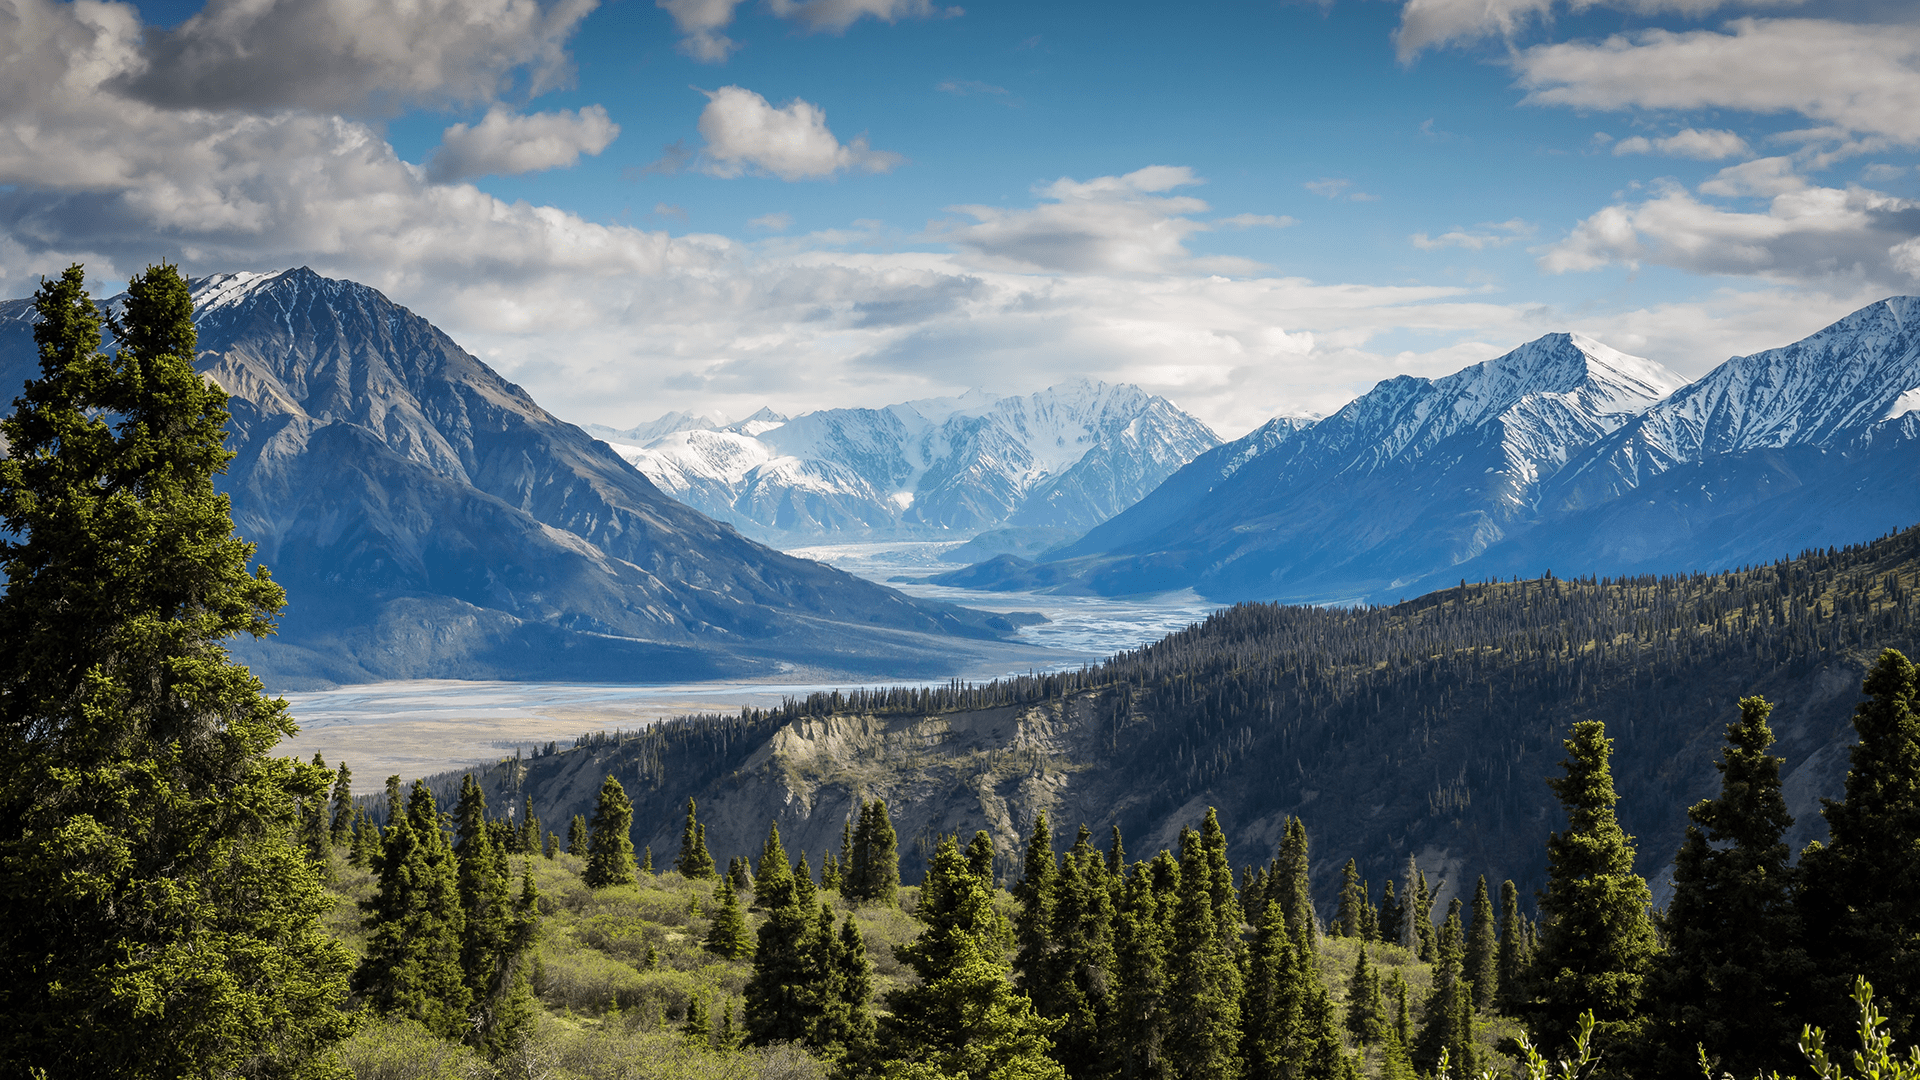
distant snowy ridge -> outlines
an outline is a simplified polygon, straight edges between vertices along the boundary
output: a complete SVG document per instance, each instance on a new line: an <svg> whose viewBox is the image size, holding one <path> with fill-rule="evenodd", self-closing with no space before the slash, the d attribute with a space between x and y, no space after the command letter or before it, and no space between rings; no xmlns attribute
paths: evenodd
<svg viewBox="0 0 1920 1080"><path fill-rule="evenodd" d="M1003 397L975 390L960 396L907 402L877 409L828 409L787 418L766 409L734 425L686 426L673 415L625 432L595 429L626 459L672 496L754 534L791 540L860 536L965 536L998 526L1027 525L1085 530L1131 505L1192 458L1220 443L1203 423L1137 387L1079 380L1029 395ZM673 428L647 439L618 437L661 426Z"/></svg>

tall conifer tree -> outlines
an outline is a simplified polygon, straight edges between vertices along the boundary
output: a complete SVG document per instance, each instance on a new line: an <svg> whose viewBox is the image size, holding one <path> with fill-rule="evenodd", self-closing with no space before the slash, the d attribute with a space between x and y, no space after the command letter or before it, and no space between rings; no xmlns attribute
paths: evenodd
<svg viewBox="0 0 1920 1080"><path fill-rule="evenodd" d="M703 829L697 821L695 800L689 797L679 853L672 867L689 880L703 880L714 876L715 863L705 843Z"/></svg>
<svg viewBox="0 0 1920 1080"><path fill-rule="evenodd" d="M1361 939L1367 898L1361 886L1356 861L1350 857L1342 871L1342 885L1333 926L1335 936Z"/></svg>
<svg viewBox="0 0 1920 1080"><path fill-rule="evenodd" d="M1519 1009L1536 1044L1555 1054L1565 1046L1581 1012L1592 1009L1599 1024L1595 1037L1603 1050L1630 1045L1639 1039L1643 985L1658 945L1649 911L1650 893L1643 879L1634 872L1632 843L1615 818L1616 795L1610 774L1610 743L1599 720L1574 723L1566 745L1565 776L1547 781L1569 816L1567 831L1552 833L1548 845L1548 882L1539 902L1543 923L1530 970L1527 999Z"/></svg>
<svg viewBox="0 0 1920 1080"><path fill-rule="evenodd" d="M1477 882L1467 934L1463 962L1463 976L1471 983L1472 997L1475 1008L1482 1011L1491 1009L1498 990L1499 944L1495 927L1495 915L1485 878L1483 874Z"/></svg>
<svg viewBox="0 0 1920 1080"><path fill-rule="evenodd" d="M1740 700L1741 719L1727 728L1727 743L1717 764L1722 780L1720 795L1689 808L1690 825L1675 861L1673 894L1662 926L1666 947L1648 980L1648 1006L1652 1016L1643 1066L1669 1075L1693 1066L1701 1046L1720 1069L1741 1076L1758 1074L1794 1056L1798 1024L1788 1001L1813 975L1794 901L1794 875L1782 837L1792 823L1780 786L1780 759L1766 753L1774 739L1766 721L1772 707L1759 696Z"/></svg>
<svg viewBox="0 0 1920 1080"><path fill-rule="evenodd" d="M1038 812L1024 853L1022 878L1013 886L1012 893L1019 906L1014 916L1013 925L1017 953L1014 964L1019 984L1045 1016L1050 1010L1048 970L1053 952L1052 930L1058 864L1052 845L1049 822L1044 808Z"/></svg>
<svg viewBox="0 0 1920 1080"><path fill-rule="evenodd" d="M1167 972L1168 933L1162 899L1155 889L1153 868L1144 863L1136 865L1124 881L1115 921L1115 951L1116 975L1113 1059L1119 1077L1162 1080L1173 1075L1173 1063L1166 1058L1165 1037L1168 1023Z"/></svg>
<svg viewBox="0 0 1920 1080"><path fill-rule="evenodd" d="M587 861L581 878L590 889L635 883L634 851L630 836L633 808L617 779L608 774L601 786L589 827Z"/></svg>
<svg viewBox="0 0 1920 1080"><path fill-rule="evenodd" d="M361 902L369 935L366 955L354 976L354 987L379 1014L414 1019L441 1036L457 1040L466 1033L473 998L460 962L465 925L455 856L439 826L434 797L422 782L416 781L406 808L387 826L378 890L371 900Z"/></svg>
<svg viewBox="0 0 1920 1080"><path fill-rule="evenodd" d="M1884 650L1862 683L1869 700L1857 704L1853 723L1859 738L1852 748L1844 800L1823 804L1831 842L1802 858L1804 917L1811 952L1822 969L1818 999L1836 1006L1846 1002L1845 989L1856 974L1868 978L1899 1042L1913 1041L1916 1009L1920 1009L1920 869L1920 673L1898 650ZM1841 1028L1837 1017L1820 1016L1830 1029Z"/></svg>
<svg viewBox="0 0 1920 1080"><path fill-rule="evenodd" d="M1182 1077L1194 1080L1234 1080L1240 1069L1239 1042L1243 983L1233 948L1216 922L1213 866L1201 834L1189 829L1182 831L1179 885L1173 912L1169 958L1167 1052Z"/></svg>
<svg viewBox="0 0 1920 1080"><path fill-rule="evenodd" d="M714 907L705 944L706 949L726 959L743 959L752 953L753 943L741 911L731 876L722 876L720 884L716 890Z"/></svg>
<svg viewBox="0 0 1920 1080"><path fill-rule="evenodd" d="M1501 1011L1510 1013L1524 997L1524 986L1529 957L1527 933L1519 908L1518 891L1513 881L1505 880L1502 886L1502 911L1496 979L1496 1001Z"/></svg>
<svg viewBox="0 0 1920 1080"><path fill-rule="evenodd" d="M356 811L351 792L351 772L343 762L337 770L331 800L332 812L330 825L331 843L335 846L341 846L350 842Z"/></svg>
<svg viewBox="0 0 1920 1080"><path fill-rule="evenodd" d="M101 352L101 319L76 265L34 295L40 367L0 426L8 451L0 466L0 758L0 1050L0 1060L53 1077L295 1073L348 1030L337 1007L352 959L319 924L330 903L296 841L296 802L325 799L324 779L315 769L269 756L276 741L295 732L292 718L221 645L229 636L270 634L285 596L263 571L247 570L255 549L234 535L228 499L213 484L233 455L223 446L227 394L194 371L196 341L189 290L174 267L160 264L130 280L111 358Z"/></svg>

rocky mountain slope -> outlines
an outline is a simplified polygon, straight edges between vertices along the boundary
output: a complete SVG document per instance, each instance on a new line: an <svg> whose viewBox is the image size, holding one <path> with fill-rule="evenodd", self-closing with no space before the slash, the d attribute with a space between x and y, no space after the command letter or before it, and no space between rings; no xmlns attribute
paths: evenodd
<svg viewBox="0 0 1920 1080"><path fill-rule="evenodd" d="M934 580L967 588L1031 586L1045 578L1055 589L1116 595L1189 587L1216 601L1271 598L1324 602L1390 602L1459 582L1557 572L1611 574L1714 569L1768 561L1805 549L1848 544L1920 521L1920 358L1920 298L1896 297L1867 307L1793 345L1729 361L1691 385L1653 364L1574 335L1553 335L1443 379L1390 379L1332 416L1260 448L1226 476L1215 476L1203 456L1133 508L1033 562L1014 558Z"/></svg>
<svg viewBox="0 0 1920 1080"><path fill-rule="evenodd" d="M1622 823L1638 844L1640 868L1664 900L1664 872L1684 833L1686 807L1718 789L1714 762L1743 695L1770 698L1796 850L1825 835L1819 800L1842 792L1862 675L1884 647L1920 648L1920 528L1867 545L1719 575L1526 581L1460 586L1392 607L1363 609L1245 605L1094 669L971 687L814 696L773 711L672 722L647 731L597 735L559 753L507 761L481 771L494 801L530 796L549 825L587 811L604 776L618 777L636 806L634 838L662 864L676 849L686 798L695 797L716 857L756 852L772 820L792 851L833 849L858 799L887 799L911 881L940 833L990 831L1010 877L1037 812L1046 811L1063 846L1082 822L1104 843L1109 825L1121 827L1133 858L1148 857L1215 806L1233 841L1236 865L1271 859L1286 815L1302 816L1313 838L1317 895L1331 909L1340 866L1351 856L1377 891L1411 856L1451 894L1480 875L1517 881L1524 897L1544 882L1546 834L1565 825L1544 778L1558 773L1570 724L1596 718L1609 725Z"/></svg>
<svg viewBox="0 0 1920 1080"><path fill-rule="evenodd" d="M630 433L672 428L645 439L594 429L664 491L744 531L791 545L833 538L963 536L1000 527L1053 528L1080 532L1128 507L1188 461L1219 443L1210 430L1166 401L1131 386L1078 381L1022 397L1000 397L975 391L961 397L914 401L878 409L830 409L789 418L765 411L734 425L698 428L672 414Z"/></svg>
<svg viewBox="0 0 1920 1080"><path fill-rule="evenodd" d="M922 603L830 568L765 548L667 497L604 444L558 419L422 318L366 286L299 271L221 275L193 282L202 371L232 394L228 445L238 453L225 480L238 528L291 597L278 640L235 648L276 686L413 677L668 680L773 671L780 664L920 674L952 669L958 640L992 638L1011 625L964 609ZM37 372L29 300L0 304L0 379L17 385Z"/></svg>

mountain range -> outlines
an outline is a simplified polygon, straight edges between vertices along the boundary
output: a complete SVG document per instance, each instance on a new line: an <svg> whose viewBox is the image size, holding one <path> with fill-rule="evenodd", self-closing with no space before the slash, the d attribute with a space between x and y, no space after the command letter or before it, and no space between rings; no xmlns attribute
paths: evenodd
<svg viewBox="0 0 1920 1080"><path fill-rule="evenodd" d="M1131 386L1079 380L1026 396L1003 397L976 390L958 397L918 400L875 409L836 408L787 417L766 409L729 426L675 412L628 430L589 426L663 491L744 532L789 546L835 538L963 538L1001 528L1052 530L1076 536L1135 503L1183 465L1220 442L1211 430L1164 399Z"/></svg>
<svg viewBox="0 0 1920 1080"><path fill-rule="evenodd" d="M231 394L227 445L237 454L223 480L238 531L289 592L278 638L233 649L276 688L396 678L557 678L643 682L771 673L786 667L935 677L1016 626L1009 618L910 599L891 589L761 546L665 495L603 443L557 418L430 323L366 285L324 278L305 268L270 274L221 274L191 282L200 350L197 368ZM31 300L0 303L0 379L15 387L38 374Z"/></svg>
<svg viewBox="0 0 1920 1080"><path fill-rule="evenodd" d="M1119 596L1190 587L1217 601L1389 602L1465 580L1536 576L1544 572L1603 575L1712 569L1771 561L1799 550L1858 542L1920 520L1920 320L1920 298L1896 297L1871 305L1791 346L1731 359L1695 382L1576 334L1552 334L1441 379L1395 377L1317 423L1275 422L1197 458L1135 506L1033 561L1009 555L931 580L971 588L1048 588Z"/></svg>

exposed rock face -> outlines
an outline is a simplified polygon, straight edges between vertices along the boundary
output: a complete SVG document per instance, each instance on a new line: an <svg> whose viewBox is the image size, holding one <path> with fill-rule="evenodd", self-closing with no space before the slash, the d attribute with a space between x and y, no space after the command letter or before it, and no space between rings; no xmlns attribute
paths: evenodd
<svg viewBox="0 0 1920 1080"><path fill-rule="evenodd" d="M996 635L988 616L931 604L759 545L666 496L604 444L555 417L436 328L369 287L299 271L214 276L193 283L203 371L232 394L228 445L237 452L223 486L232 496L235 524L290 593L280 640L236 650L277 684L417 677L669 680L769 670L778 662L932 675L952 664L952 639ZM0 377L15 384L37 373L29 300L0 304Z"/></svg>
<svg viewBox="0 0 1920 1080"><path fill-rule="evenodd" d="M765 410L733 426L701 428L673 414L631 432L671 428L649 439L605 435L619 452L670 494L751 534L797 543L840 537L942 537L1010 526L1084 530L1130 506L1185 463L1219 443L1206 426L1165 400L1132 387L1081 380L1023 397L1000 397L975 391L961 397L915 401L877 409L830 409L788 418Z"/></svg>

